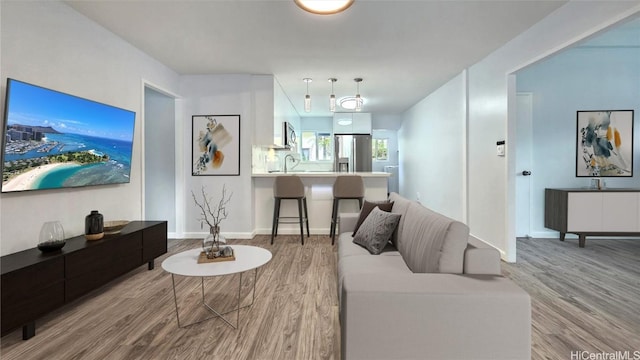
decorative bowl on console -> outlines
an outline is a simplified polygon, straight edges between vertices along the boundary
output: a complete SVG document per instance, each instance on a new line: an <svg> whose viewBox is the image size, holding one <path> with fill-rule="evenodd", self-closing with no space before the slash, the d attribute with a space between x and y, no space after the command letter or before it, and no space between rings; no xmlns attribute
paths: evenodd
<svg viewBox="0 0 640 360"><path fill-rule="evenodd" d="M113 221L105 221L104 224L104 231L105 235L116 234L120 232L130 221L126 220L115 220Z"/></svg>

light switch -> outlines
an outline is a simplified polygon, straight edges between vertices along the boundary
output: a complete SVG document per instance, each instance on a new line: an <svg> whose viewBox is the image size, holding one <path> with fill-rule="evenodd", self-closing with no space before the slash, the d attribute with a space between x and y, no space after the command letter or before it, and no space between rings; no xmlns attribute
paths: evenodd
<svg viewBox="0 0 640 360"><path fill-rule="evenodd" d="M497 145L497 156L505 156L505 145Z"/></svg>

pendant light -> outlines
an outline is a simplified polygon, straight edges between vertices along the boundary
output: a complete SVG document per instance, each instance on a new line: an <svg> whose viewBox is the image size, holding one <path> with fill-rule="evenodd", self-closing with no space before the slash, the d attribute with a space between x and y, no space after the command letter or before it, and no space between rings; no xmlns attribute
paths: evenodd
<svg viewBox="0 0 640 360"><path fill-rule="evenodd" d="M362 110L362 100L359 91L359 83L364 79L360 78L355 78L354 81L356 82L357 86L357 91L355 97L355 111L358 112Z"/></svg>
<svg viewBox="0 0 640 360"><path fill-rule="evenodd" d="M311 78L305 78L302 80L306 83L307 87L307 91L305 97L304 104L304 108L305 112L311 112L311 99L309 93L309 83L313 81L312 80Z"/></svg>
<svg viewBox="0 0 640 360"><path fill-rule="evenodd" d="M331 112L335 112L336 104L336 98L334 92L334 83L338 80L335 78L329 78L330 83L331 81L331 86L330 105L330 110Z"/></svg>

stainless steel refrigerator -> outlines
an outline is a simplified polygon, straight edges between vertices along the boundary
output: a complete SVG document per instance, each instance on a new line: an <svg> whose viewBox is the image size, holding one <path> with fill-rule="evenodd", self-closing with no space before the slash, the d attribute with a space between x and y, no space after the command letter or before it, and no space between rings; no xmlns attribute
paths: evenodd
<svg viewBox="0 0 640 360"><path fill-rule="evenodd" d="M371 135L334 135L335 154L334 159L334 171L339 172L372 172L372 139Z"/></svg>

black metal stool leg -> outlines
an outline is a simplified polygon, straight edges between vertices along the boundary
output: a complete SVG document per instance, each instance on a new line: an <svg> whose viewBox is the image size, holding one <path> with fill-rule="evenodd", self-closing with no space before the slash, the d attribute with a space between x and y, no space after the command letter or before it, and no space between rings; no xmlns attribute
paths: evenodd
<svg viewBox="0 0 640 360"><path fill-rule="evenodd" d="M274 242L274 238L277 234L277 230L279 221L279 217L280 203L281 199L279 198L275 198L274 201L274 207L273 220L272 227L271 240L271 244L272 246Z"/></svg>
<svg viewBox="0 0 640 360"><path fill-rule="evenodd" d="M302 199L300 198L297 199L298 207L299 221L301 240L301 244L304 245L304 233L303 218Z"/></svg>
<svg viewBox="0 0 640 360"><path fill-rule="evenodd" d="M307 205L307 201L306 197L304 198L303 199L304 211L305 221L306 223L307 237L310 237L309 225L308 210Z"/></svg>
<svg viewBox="0 0 640 360"><path fill-rule="evenodd" d="M332 238L332 245L334 245L335 241L335 237L337 229L337 221L339 205L339 199L335 198L334 200L333 207L332 226L332 230L331 234Z"/></svg>
<svg viewBox="0 0 640 360"><path fill-rule="evenodd" d="M335 233L336 229L336 219L338 216L338 199L333 198L333 201L331 213L331 231L329 232L329 236L333 237Z"/></svg>

